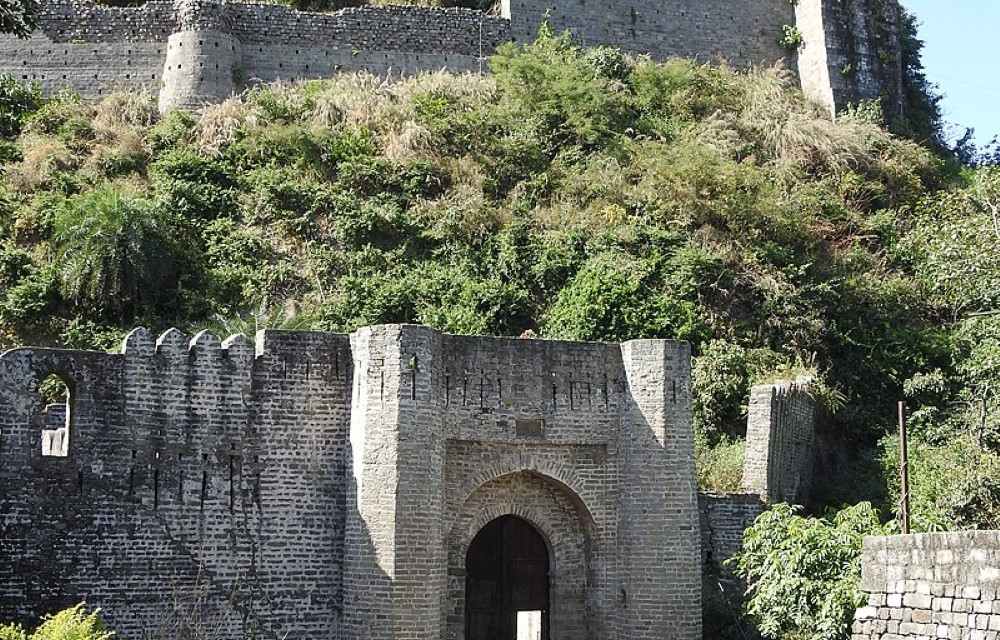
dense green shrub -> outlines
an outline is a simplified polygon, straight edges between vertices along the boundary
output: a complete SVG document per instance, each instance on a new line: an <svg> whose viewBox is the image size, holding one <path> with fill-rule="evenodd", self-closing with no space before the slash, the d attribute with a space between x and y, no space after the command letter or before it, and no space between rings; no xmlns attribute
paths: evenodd
<svg viewBox="0 0 1000 640"><path fill-rule="evenodd" d="M107 630L99 615L99 608L86 614L84 602L57 613L44 617L41 625L30 634L21 626L16 624L6 625L0 625L0 639L5 640L109 640L115 633Z"/></svg>
<svg viewBox="0 0 1000 640"><path fill-rule="evenodd" d="M717 492L737 492L741 490L746 446L746 441L741 439L729 440L723 440L711 446L701 437L696 437L696 463L698 486L699 490Z"/></svg>
<svg viewBox="0 0 1000 640"><path fill-rule="evenodd" d="M856 610L865 600L860 588L860 563L863 536L885 533L878 514L867 502L846 508L829 518L813 518L797 515L796 509L785 504L775 505L761 515L745 533L742 552L734 558L735 571L749 584L746 609L764 638L778 640L842 640L848 636L850 623Z"/></svg>
<svg viewBox="0 0 1000 640"><path fill-rule="evenodd" d="M1000 456L995 451L979 446L974 434L963 434L941 444L929 444L919 438L911 439L909 444L911 525L915 531L940 531L966 529L1000 529ZM886 437L883 443L883 456L884 476L889 479L890 497L893 505L899 506L899 442L897 436Z"/></svg>
<svg viewBox="0 0 1000 640"><path fill-rule="evenodd" d="M545 326L546 332L557 337L580 340L621 341L641 337L699 340L704 336L705 328L692 304L663 292L656 286L655 273L651 273L648 265L610 254L597 254L586 263L555 299Z"/></svg>
<svg viewBox="0 0 1000 640"><path fill-rule="evenodd" d="M11 138L19 134L23 123L29 115L38 109L42 103L41 93L38 85L26 85L17 81L9 74L0 74L0 138ZM5 161L0 155L0 162Z"/></svg>

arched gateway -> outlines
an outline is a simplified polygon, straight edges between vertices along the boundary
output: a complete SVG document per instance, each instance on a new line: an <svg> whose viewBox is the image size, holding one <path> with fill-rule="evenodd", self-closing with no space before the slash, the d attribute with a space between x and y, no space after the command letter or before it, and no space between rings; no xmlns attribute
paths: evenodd
<svg viewBox="0 0 1000 640"><path fill-rule="evenodd" d="M622 345L446 336L425 327L385 326L364 328L351 335L354 379L349 450L353 489L348 491L343 627L346 636L390 640L694 640L700 637L700 544L690 407L690 352L687 343L636 340Z"/></svg>
<svg viewBox="0 0 1000 640"><path fill-rule="evenodd" d="M542 535L528 522L518 517L509 515L495 519L480 530L470 546L466 559L466 640L549 640L549 549Z"/></svg>

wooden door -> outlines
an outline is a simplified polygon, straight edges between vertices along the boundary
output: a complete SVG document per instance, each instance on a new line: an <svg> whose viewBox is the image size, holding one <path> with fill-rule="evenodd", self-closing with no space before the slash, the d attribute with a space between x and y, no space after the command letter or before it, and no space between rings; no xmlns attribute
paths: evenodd
<svg viewBox="0 0 1000 640"><path fill-rule="evenodd" d="M549 560L547 544L535 528L525 520L514 516L504 516L487 524L477 535L470 546L466 559L466 640L517 640L517 611L542 611L542 640L548 640L549 578Z"/></svg>

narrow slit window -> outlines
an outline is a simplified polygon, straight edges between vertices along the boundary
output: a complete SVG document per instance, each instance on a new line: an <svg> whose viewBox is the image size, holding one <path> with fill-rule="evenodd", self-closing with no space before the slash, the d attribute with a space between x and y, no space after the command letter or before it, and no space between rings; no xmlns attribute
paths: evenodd
<svg viewBox="0 0 1000 640"><path fill-rule="evenodd" d="M71 419L71 396L69 388L65 380L56 374L52 374L43 380L38 391L43 418L43 426L41 436L41 456L46 457L68 457Z"/></svg>

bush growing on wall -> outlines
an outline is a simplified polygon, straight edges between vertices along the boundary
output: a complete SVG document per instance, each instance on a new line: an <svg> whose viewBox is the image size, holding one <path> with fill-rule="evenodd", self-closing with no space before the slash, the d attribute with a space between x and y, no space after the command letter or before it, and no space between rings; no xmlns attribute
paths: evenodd
<svg viewBox="0 0 1000 640"><path fill-rule="evenodd" d="M19 624L0 625L0 640L110 640L115 632L107 630L99 615L99 608L87 613L84 602L44 618L42 624L34 631L29 633Z"/></svg>
<svg viewBox="0 0 1000 640"><path fill-rule="evenodd" d="M843 509L830 518L812 518L799 515L797 509L786 504L777 504L757 518L744 536L743 551L734 558L735 570L749 585L746 609L765 638L775 640L842 640L847 637L849 623L864 597L860 589L860 564L863 538L867 535L882 535L887 532L880 521L878 512L867 502Z"/></svg>

